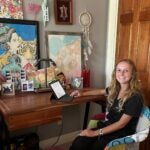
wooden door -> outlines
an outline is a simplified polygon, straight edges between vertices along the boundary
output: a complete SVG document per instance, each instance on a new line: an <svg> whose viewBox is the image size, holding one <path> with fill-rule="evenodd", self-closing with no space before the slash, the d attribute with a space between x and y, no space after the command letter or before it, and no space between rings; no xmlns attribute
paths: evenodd
<svg viewBox="0 0 150 150"><path fill-rule="evenodd" d="M117 36L116 57L116 61L117 61L124 58L131 58L135 63L137 67L138 71L138 78L141 85L141 87L145 97L145 104L150 107L150 0L119 0L118 24L117 32ZM148 139L141 144L140 145L140 149L143 150L148 150L148 146L150 146L150 136Z"/></svg>
<svg viewBox="0 0 150 150"><path fill-rule="evenodd" d="M150 0L119 0L119 10L117 38L117 40L116 61L117 61L123 58L130 58L134 61L136 65L138 70L138 74L139 82L141 83L141 87L144 93L145 99L145 104L150 107Z"/></svg>

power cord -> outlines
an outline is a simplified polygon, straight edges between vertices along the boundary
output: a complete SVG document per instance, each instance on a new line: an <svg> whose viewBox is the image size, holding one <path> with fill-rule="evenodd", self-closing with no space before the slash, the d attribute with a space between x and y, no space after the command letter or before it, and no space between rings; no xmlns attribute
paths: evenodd
<svg viewBox="0 0 150 150"><path fill-rule="evenodd" d="M63 128L63 118L62 121L60 129L57 140L52 144L50 148L53 148L58 142L62 134Z"/></svg>

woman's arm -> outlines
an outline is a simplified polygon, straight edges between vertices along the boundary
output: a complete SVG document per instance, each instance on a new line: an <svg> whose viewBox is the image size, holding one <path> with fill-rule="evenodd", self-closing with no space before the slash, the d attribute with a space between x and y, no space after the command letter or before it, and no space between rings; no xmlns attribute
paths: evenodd
<svg viewBox="0 0 150 150"><path fill-rule="evenodd" d="M127 125L132 118L133 117L125 114L123 114L119 121L116 122L112 124L107 126L107 127L102 128L102 133L103 135L116 131L121 129ZM80 134L80 136L86 136L90 137L99 136L100 134L100 129L94 131L89 129L87 129L83 130Z"/></svg>
<svg viewBox="0 0 150 150"><path fill-rule="evenodd" d="M92 89L94 90L85 91L81 91L77 90L73 91L70 95L74 97L84 96L97 95L105 95L106 93L106 89Z"/></svg>
<svg viewBox="0 0 150 150"><path fill-rule="evenodd" d="M116 122L106 127L102 128L103 133L104 135L110 133L121 129L125 127L129 122L132 118L132 116L125 114L123 114L119 121Z"/></svg>

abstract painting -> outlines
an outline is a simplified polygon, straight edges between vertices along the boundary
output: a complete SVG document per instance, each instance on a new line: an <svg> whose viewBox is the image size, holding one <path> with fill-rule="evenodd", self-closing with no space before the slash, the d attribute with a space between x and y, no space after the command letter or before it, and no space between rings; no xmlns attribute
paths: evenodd
<svg viewBox="0 0 150 150"><path fill-rule="evenodd" d="M34 69L37 62L38 57L39 53L39 42L38 29L39 23L36 21L19 20L13 19L0 19L0 69L3 75L6 75L6 72L9 71L14 72L16 75L16 72L20 72L22 69L25 70Z"/></svg>
<svg viewBox="0 0 150 150"><path fill-rule="evenodd" d="M81 76L82 58L82 33L62 32L48 32L46 33L48 48L48 57L52 59L56 64L59 70L63 72L68 80L69 80L73 77Z"/></svg>

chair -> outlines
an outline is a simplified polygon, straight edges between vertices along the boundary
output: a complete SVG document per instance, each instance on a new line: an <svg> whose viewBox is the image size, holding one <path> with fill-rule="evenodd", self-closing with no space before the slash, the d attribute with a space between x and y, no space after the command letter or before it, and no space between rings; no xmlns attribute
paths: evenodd
<svg viewBox="0 0 150 150"><path fill-rule="evenodd" d="M145 140L148 136L150 128L150 109L148 107L144 106L141 113L136 129L136 133L132 135L121 138L118 138L114 140L109 142L105 148L105 150L117 150L115 149L119 150L134 149L132 148L137 149L138 149L138 147L139 143ZM92 128L96 127L98 120L105 119L105 115L103 114L99 114L92 117L92 118L89 123L88 126L88 128Z"/></svg>

